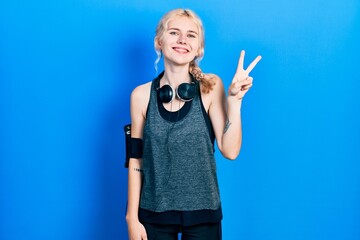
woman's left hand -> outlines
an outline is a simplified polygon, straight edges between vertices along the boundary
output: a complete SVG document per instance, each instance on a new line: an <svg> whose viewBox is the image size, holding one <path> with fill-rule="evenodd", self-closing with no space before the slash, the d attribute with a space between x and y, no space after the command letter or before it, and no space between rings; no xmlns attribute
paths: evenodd
<svg viewBox="0 0 360 240"><path fill-rule="evenodd" d="M234 97L240 101L251 87L252 86L253 78L249 76L249 74L260 60L261 60L262 56L257 56L245 70L243 66L244 64L244 60L245 52L243 49L240 54L240 56L237 69L231 84L228 91L228 95Z"/></svg>

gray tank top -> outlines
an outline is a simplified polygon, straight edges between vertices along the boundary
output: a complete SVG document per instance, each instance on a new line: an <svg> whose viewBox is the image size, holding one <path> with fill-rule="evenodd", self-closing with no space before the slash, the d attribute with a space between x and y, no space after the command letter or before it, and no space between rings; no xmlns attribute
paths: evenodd
<svg viewBox="0 0 360 240"><path fill-rule="evenodd" d="M215 210L220 207L220 199L216 171L216 165L214 156L213 147L202 111L201 101L199 95L199 90L192 101L190 109L186 115L177 121L170 121L161 116L159 110L156 87L159 83L160 78L156 78L152 83L150 98L143 135L143 144L144 148L143 155L143 182L140 203L141 208L156 212L161 212L174 210L179 211L187 211L202 210L206 209Z"/></svg>

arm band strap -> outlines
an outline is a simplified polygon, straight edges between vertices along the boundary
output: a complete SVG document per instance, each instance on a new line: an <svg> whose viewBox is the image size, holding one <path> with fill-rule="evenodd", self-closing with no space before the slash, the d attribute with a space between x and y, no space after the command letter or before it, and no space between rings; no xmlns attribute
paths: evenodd
<svg viewBox="0 0 360 240"><path fill-rule="evenodd" d="M142 139L138 138L131 138L130 149L130 158L142 158L143 156L143 143Z"/></svg>
<svg viewBox="0 0 360 240"><path fill-rule="evenodd" d="M129 164L129 159L132 158L142 158L143 154L143 143L142 139L138 138L131 138L131 125L129 124L125 126L124 125L125 139L126 151L125 168L128 168Z"/></svg>

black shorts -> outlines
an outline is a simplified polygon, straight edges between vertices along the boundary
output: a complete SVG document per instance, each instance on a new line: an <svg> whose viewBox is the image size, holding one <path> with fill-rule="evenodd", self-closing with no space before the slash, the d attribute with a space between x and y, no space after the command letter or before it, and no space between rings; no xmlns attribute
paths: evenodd
<svg viewBox="0 0 360 240"><path fill-rule="evenodd" d="M171 225L163 225L157 224L143 223L147 233L148 240L178 240L178 234L181 233L181 240L221 240L222 238L221 226L221 222L218 223L208 223L195 225L191 226Z"/></svg>

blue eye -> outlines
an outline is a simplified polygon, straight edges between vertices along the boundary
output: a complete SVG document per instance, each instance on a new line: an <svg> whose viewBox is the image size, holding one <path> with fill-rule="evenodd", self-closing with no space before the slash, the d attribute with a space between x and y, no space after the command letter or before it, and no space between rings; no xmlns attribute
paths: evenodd
<svg viewBox="0 0 360 240"><path fill-rule="evenodd" d="M177 32L175 31L170 31L169 34L172 35L177 35Z"/></svg>

